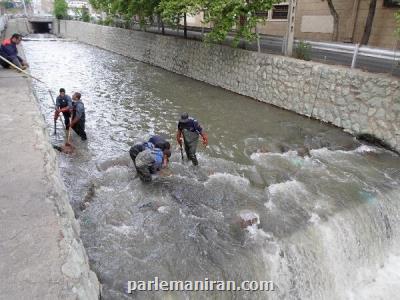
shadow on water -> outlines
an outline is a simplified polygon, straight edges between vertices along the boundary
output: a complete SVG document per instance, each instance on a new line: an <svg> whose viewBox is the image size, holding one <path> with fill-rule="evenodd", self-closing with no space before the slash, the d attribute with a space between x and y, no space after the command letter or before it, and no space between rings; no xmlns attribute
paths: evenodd
<svg viewBox="0 0 400 300"><path fill-rule="evenodd" d="M347 299L366 281L374 277L376 265L383 264L387 255L398 245L400 165L399 157L385 150L364 145L338 129L256 101L96 48L73 42L25 42L24 47L34 75L46 81L53 90L63 87L69 92L81 91L86 108L89 143L84 143L73 137L77 150L74 156L60 156L60 165L65 184L70 192L71 203L81 224L81 233L91 264L103 285L103 299L195 298L258 299ZM149 185L141 184L126 152L135 141L145 139L154 133L161 133L173 140L177 120L181 111L187 111L198 118L209 134L210 147L199 150L200 169L181 162L178 150L173 153L169 170ZM127 280L151 280L155 277L168 280L199 280L206 278L213 280L273 280L277 289L273 292L207 293L143 292L127 295L124 291ZM34 88L51 133L53 107L44 86L35 83ZM53 143L63 143L62 129L53 139Z"/></svg>

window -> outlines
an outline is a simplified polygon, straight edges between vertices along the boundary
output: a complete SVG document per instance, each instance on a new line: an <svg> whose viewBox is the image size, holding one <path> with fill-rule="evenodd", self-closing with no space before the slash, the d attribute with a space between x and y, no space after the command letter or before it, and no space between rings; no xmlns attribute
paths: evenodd
<svg viewBox="0 0 400 300"><path fill-rule="evenodd" d="M272 12L271 19L276 20L276 19L281 20L286 20L288 17L289 4L279 4L278 5L274 5Z"/></svg>
<svg viewBox="0 0 400 300"><path fill-rule="evenodd" d="M256 12L256 16L264 18L270 21L272 20L279 21L284 21L288 19L289 6L288 2L282 2L282 3L274 5L272 9L268 11L264 11Z"/></svg>
<svg viewBox="0 0 400 300"><path fill-rule="evenodd" d="M400 8L400 0L384 0L383 5L384 7L399 8Z"/></svg>

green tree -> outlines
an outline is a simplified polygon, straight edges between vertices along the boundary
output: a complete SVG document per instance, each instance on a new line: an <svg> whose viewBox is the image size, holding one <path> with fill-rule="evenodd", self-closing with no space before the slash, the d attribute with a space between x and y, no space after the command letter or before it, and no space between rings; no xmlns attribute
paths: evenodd
<svg viewBox="0 0 400 300"><path fill-rule="evenodd" d="M54 14L57 19L62 19L67 17L68 4L67 4L65 0L55 0L54 3Z"/></svg>
<svg viewBox="0 0 400 300"><path fill-rule="evenodd" d="M1 6L5 8L5 9L9 9L14 8L14 3L11 1L2 1L1 3L0 1Z"/></svg>
<svg viewBox="0 0 400 300"><path fill-rule="evenodd" d="M264 12L272 9L273 5L283 1L281 0L201 0L205 13L205 23L211 23L213 26L212 30L208 35L208 39L212 41L220 41L224 40L229 32L233 29L235 29L234 45L237 45L241 38L249 41L256 39L255 28L258 23L264 21L264 18L257 15L258 12Z"/></svg>
<svg viewBox="0 0 400 300"><path fill-rule="evenodd" d="M82 21L85 22L90 22L90 16L87 8L83 8L82 11Z"/></svg>
<svg viewBox="0 0 400 300"><path fill-rule="evenodd" d="M211 32L207 34L206 38L208 41L219 42L225 40L226 37L233 29L235 33L234 44L237 45L241 38L250 41L256 38L255 30L257 23L263 21L263 17L258 16L257 12L264 12L271 9L274 4L282 2L282 0L88 0L94 8L105 12L111 17L115 16L124 18L128 21L133 16L137 16L141 25L144 26L148 20L153 18L155 15L161 16L162 20L175 27L179 23L181 19L188 15L195 15L204 11L204 23L208 23L212 24Z"/></svg>
<svg viewBox="0 0 400 300"><path fill-rule="evenodd" d="M374 19L376 11L377 4L377 0L370 0L370 2L367 19L366 20L366 24L365 26L363 35L361 39L361 44L364 45L368 45L369 40L371 33Z"/></svg>
<svg viewBox="0 0 400 300"><path fill-rule="evenodd" d="M195 15L199 13L202 9L202 4L203 4L201 0L161 0L159 4L159 10L161 14L163 20L167 23L173 26L178 25L183 17L185 21L185 37L186 35L186 15Z"/></svg>
<svg viewBox="0 0 400 300"><path fill-rule="evenodd" d="M396 22L397 26L396 31L398 37L400 40L400 11L397 11L395 14Z"/></svg>

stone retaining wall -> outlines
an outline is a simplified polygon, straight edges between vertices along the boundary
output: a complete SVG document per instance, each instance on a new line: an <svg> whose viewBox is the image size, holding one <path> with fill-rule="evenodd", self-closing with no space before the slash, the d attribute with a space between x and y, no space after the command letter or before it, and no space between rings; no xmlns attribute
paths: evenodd
<svg viewBox="0 0 400 300"><path fill-rule="evenodd" d="M400 84L398 80L381 74L373 74L345 68L303 61L286 57L253 52L217 45L212 45L185 39L73 21L61 21L59 34L92 45L193 78L276 106L338 126L353 134L368 133L381 139L393 148L400 152Z"/></svg>
<svg viewBox="0 0 400 300"><path fill-rule="evenodd" d="M6 70L0 67L0 99L12 99L12 106L3 105L0 109L0 134L4 142L0 147L0 156L2 160L2 167L0 171L0 203L2 208L0 222L0 259L0 281L1 299L71 299L94 300L99 299L101 287L95 273L90 270L88 258L80 236L80 227L69 202L69 197L60 173L55 152L50 143L44 120L40 113L38 104L31 88L31 80L26 76L11 69ZM25 24L23 19L13 19L8 22L6 37L15 32L21 32L21 25ZM20 56L25 57L20 46Z"/></svg>

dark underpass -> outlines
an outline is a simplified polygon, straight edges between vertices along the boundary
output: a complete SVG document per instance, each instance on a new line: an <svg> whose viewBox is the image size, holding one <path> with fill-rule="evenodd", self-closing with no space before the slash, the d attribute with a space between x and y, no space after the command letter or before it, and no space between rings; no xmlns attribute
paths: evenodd
<svg viewBox="0 0 400 300"><path fill-rule="evenodd" d="M52 31L52 22L44 21L39 22L37 21L30 21L31 26L33 33L51 33Z"/></svg>

